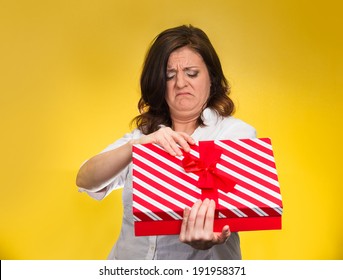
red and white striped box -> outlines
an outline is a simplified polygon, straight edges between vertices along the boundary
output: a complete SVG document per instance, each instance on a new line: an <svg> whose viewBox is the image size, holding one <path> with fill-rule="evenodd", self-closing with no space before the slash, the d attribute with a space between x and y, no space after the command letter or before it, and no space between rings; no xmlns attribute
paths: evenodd
<svg viewBox="0 0 343 280"><path fill-rule="evenodd" d="M271 142L270 138L255 138L251 139L202 141L195 145L191 146L191 152L178 157L171 156L159 146L154 144L134 145L133 150L133 212L136 236L180 234L183 211L186 207L191 208L198 199L210 198L216 200L216 215L214 223L214 231L221 231L223 226L228 224L232 232L255 230L264 230L281 229L281 219L283 208L281 194Z"/></svg>

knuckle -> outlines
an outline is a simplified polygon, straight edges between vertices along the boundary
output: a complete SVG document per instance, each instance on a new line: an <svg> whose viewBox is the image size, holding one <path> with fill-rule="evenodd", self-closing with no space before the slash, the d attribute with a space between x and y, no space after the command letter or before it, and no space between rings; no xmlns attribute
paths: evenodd
<svg viewBox="0 0 343 280"><path fill-rule="evenodd" d="M202 237L201 233L195 233L192 239L193 241L198 242L202 242L203 240L203 235Z"/></svg>
<svg viewBox="0 0 343 280"><path fill-rule="evenodd" d="M189 216L188 219L188 223L191 224L195 223L196 220L194 216Z"/></svg>
<svg viewBox="0 0 343 280"><path fill-rule="evenodd" d="M208 242L212 241L212 234L210 233L206 233L204 237L204 239L207 243Z"/></svg>
<svg viewBox="0 0 343 280"><path fill-rule="evenodd" d="M205 213L204 213L201 211L200 210L197 214L197 219L204 220L205 216Z"/></svg>

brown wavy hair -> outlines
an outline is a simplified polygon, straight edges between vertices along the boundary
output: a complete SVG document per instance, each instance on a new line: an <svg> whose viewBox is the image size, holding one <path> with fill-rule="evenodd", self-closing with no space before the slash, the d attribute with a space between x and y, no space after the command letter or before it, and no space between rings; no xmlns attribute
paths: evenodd
<svg viewBox="0 0 343 280"><path fill-rule="evenodd" d="M201 55L207 67L210 77L211 83L210 94L204 109L209 107L216 111L221 116L226 117L231 115L234 110L234 102L229 98L230 88L226 78L225 78L219 58L207 35L202 30L191 25L183 25L177 27L168 29L160 33L153 41L146 55L140 80L141 93L141 97L138 103L138 108L141 114L135 117L132 121L143 134L149 134L159 129L160 125L172 127L172 122L168 106L165 99L167 78L166 75L167 64L170 54L177 49L185 46L189 47ZM204 124L200 114L197 121L198 125L203 126Z"/></svg>

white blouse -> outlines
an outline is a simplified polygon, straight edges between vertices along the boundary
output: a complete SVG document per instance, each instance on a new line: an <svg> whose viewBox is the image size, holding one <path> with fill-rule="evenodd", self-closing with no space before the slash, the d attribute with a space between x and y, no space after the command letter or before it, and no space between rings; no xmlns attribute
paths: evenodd
<svg viewBox="0 0 343 280"><path fill-rule="evenodd" d="M97 200L101 200L114 190L119 188L124 187L122 197L124 210L120 235L116 243L110 253L107 259L119 259L123 260L132 259L173 259L177 260L182 259L211 259L215 260L234 259L241 259L240 241L238 233L232 233L226 243L220 245L216 245L207 250L197 250L186 244L179 242L179 235L153 236L142 236L136 237L134 234L132 207L132 163L130 163L121 173L91 191L80 188L80 191L84 191ZM191 136L196 142L202 140L221 140L245 138L256 138L256 132L254 128L246 123L233 117L223 118L217 115L215 111L208 108L203 111L203 118L205 126L197 128ZM123 137L107 147L103 152L114 149L126 143L132 139L137 139L143 135L137 128L130 133L125 134Z"/></svg>

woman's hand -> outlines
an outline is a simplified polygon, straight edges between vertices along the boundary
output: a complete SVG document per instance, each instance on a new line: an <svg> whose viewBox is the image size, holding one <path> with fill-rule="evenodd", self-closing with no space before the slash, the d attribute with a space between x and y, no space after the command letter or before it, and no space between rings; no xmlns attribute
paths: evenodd
<svg viewBox="0 0 343 280"><path fill-rule="evenodd" d="M219 244L223 244L229 237L231 233L228 225L224 226L221 232L213 232L214 217L215 209L215 202L212 200L206 199L202 202L203 201L199 200L195 203L191 209L187 208L184 211L183 221L179 238L181 242L188 244L196 249L205 250L210 248L215 245Z"/></svg>
<svg viewBox="0 0 343 280"><path fill-rule="evenodd" d="M190 152L190 148L189 144L195 144L194 140L186 133L182 132L177 132L168 127L163 127L158 130L148 135L141 136L143 137L134 141L134 144L143 144L152 143L160 145L163 148L172 156L181 156L182 154L180 147L186 152Z"/></svg>

